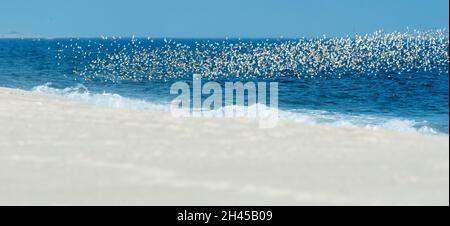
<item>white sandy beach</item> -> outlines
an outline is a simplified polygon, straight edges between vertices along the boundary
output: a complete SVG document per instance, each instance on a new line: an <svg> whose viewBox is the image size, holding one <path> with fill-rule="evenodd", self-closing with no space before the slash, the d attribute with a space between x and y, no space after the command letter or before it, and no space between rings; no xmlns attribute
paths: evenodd
<svg viewBox="0 0 450 226"><path fill-rule="evenodd" d="M13 89L0 88L0 205L7 205L234 205L323 205L449 205L449 135L427 135L400 133L353 128L342 128L320 125L310 125L282 122L275 129L259 129L257 122L241 119L174 118L169 113L154 113L120 109L109 109Z"/></svg>

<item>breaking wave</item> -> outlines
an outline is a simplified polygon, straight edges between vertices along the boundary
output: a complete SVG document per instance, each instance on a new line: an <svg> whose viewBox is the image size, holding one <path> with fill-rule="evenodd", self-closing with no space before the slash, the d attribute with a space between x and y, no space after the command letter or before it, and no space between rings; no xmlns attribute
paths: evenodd
<svg viewBox="0 0 450 226"><path fill-rule="evenodd" d="M93 93L88 90L84 85L79 84L73 87L71 87L60 89L52 87L52 83L48 83L40 86L33 87L32 91L43 94L61 96L70 100L77 101L104 107L117 108L131 109L135 110L156 111L169 111L168 105L159 104L155 104L147 101L136 99L127 98L122 96L118 94L108 93Z"/></svg>
<svg viewBox="0 0 450 226"><path fill-rule="evenodd" d="M295 110L278 110L279 120L310 124L323 124L341 127L358 127L376 130L380 129L392 131L412 133L435 134L441 134L425 121L419 122L414 120L401 118L375 116L367 115L354 115L325 111L301 109ZM92 93L84 86L80 84L75 86L61 89L53 87L51 83L34 87L31 91L43 94L61 96L70 100L91 104L98 106L116 108L139 110L153 112L170 112L170 103L155 103L148 101L124 97L120 95L112 93ZM223 112L231 109L238 114L247 117L248 108L243 106L226 106L220 109L208 112L205 117L224 117ZM256 106L265 108L265 112L272 112L277 110L264 106Z"/></svg>

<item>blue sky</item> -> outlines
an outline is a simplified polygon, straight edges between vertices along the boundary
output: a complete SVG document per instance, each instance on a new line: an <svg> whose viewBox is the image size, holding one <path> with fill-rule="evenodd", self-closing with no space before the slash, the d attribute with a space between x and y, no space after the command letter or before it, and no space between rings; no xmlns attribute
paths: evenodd
<svg viewBox="0 0 450 226"><path fill-rule="evenodd" d="M187 37L209 37L213 38L226 37L303 37L318 36L322 35L333 36L352 35L356 33L362 34L381 29L388 31L411 29L417 29L422 30L436 28L448 28L448 0L162 0L158 1L142 0L43 0L36 1L22 0L0 0L0 33L18 32L23 34L36 35L46 37L97 37L102 35L115 36Z"/></svg>

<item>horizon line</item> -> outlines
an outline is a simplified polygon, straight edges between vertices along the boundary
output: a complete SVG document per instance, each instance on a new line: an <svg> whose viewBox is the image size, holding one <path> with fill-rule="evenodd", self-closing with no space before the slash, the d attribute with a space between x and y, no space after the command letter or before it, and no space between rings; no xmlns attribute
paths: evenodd
<svg viewBox="0 0 450 226"><path fill-rule="evenodd" d="M205 39L216 39L225 40L229 39L233 40L246 39L292 39L315 38L320 38L353 37L362 35L373 34L377 32L392 33L424 32L437 31L447 31L450 29L447 27L440 28L420 29L412 29L408 27L407 28L398 30L388 31L383 30L385 29L380 29L369 32L362 33L356 32L351 33L353 34L341 35L328 35L324 34L320 35L289 36L280 35L280 36L253 37L249 36L207 36L202 37L198 36L194 37L184 36L186 37L168 36L153 36L129 35L125 36L117 35L109 35L87 36L49 36L41 35L25 34L17 32L0 33L0 39L111 39L134 39L132 38L141 39Z"/></svg>

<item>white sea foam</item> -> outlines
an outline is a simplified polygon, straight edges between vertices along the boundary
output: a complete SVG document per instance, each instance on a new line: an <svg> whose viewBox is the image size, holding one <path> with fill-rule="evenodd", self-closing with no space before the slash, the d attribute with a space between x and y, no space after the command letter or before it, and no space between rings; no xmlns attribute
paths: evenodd
<svg viewBox="0 0 450 226"><path fill-rule="evenodd" d="M368 115L360 115L346 114L320 110L299 109L295 110L278 110L280 120L309 124L325 124L340 127L357 127L375 130L381 129L385 130L410 133L439 134L439 132L427 125L427 122L420 122L410 119L387 117ZM170 112L170 107L168 103L156 103L143 100L124 97L118 94L110 93L92 93L84 86L80 84L75 86L62 89L54 88L51 83L35 87L31 90L38 93L61 96L68 99L105 107L130 109L157 112ZM226 117L225 111L232 111L239 116L251 118L263 118L268 115L259 115L251 114L249 109L262 109L262 112L268 114L277 110L264 105L256 104L258 105L250 107L236 106L228 106L215 110L208 111L202 115L205 117Z"/></svg>
<svg viewBox="0 0 450 226"><path fill-rule="evenodd" d="M169 111L169 106L162 104L158 104L142 100L123 97L121 95L112 93L92 93L84 86L80 84L75 86L62 89L54 88L51 83L47 83L47 84L35 87L32 89L34 92L52 95L62 96L68 99L87 103L105 107L130 109L150 111Z"/></svg>
<svg viewBox="0 0 450 226"><path fill-rule="evenodd" d="M381 129L400 132L417 132L427 134L439 134L436 130L428 126L426 121L420 122L410 119L391 117L376 116L372 115L351 114L347 114L317 110L313 110L301 109L303 110L289 111L281 111L280 118L308 124L327 124L340 127L359 127L377 130Z"/></svg>

